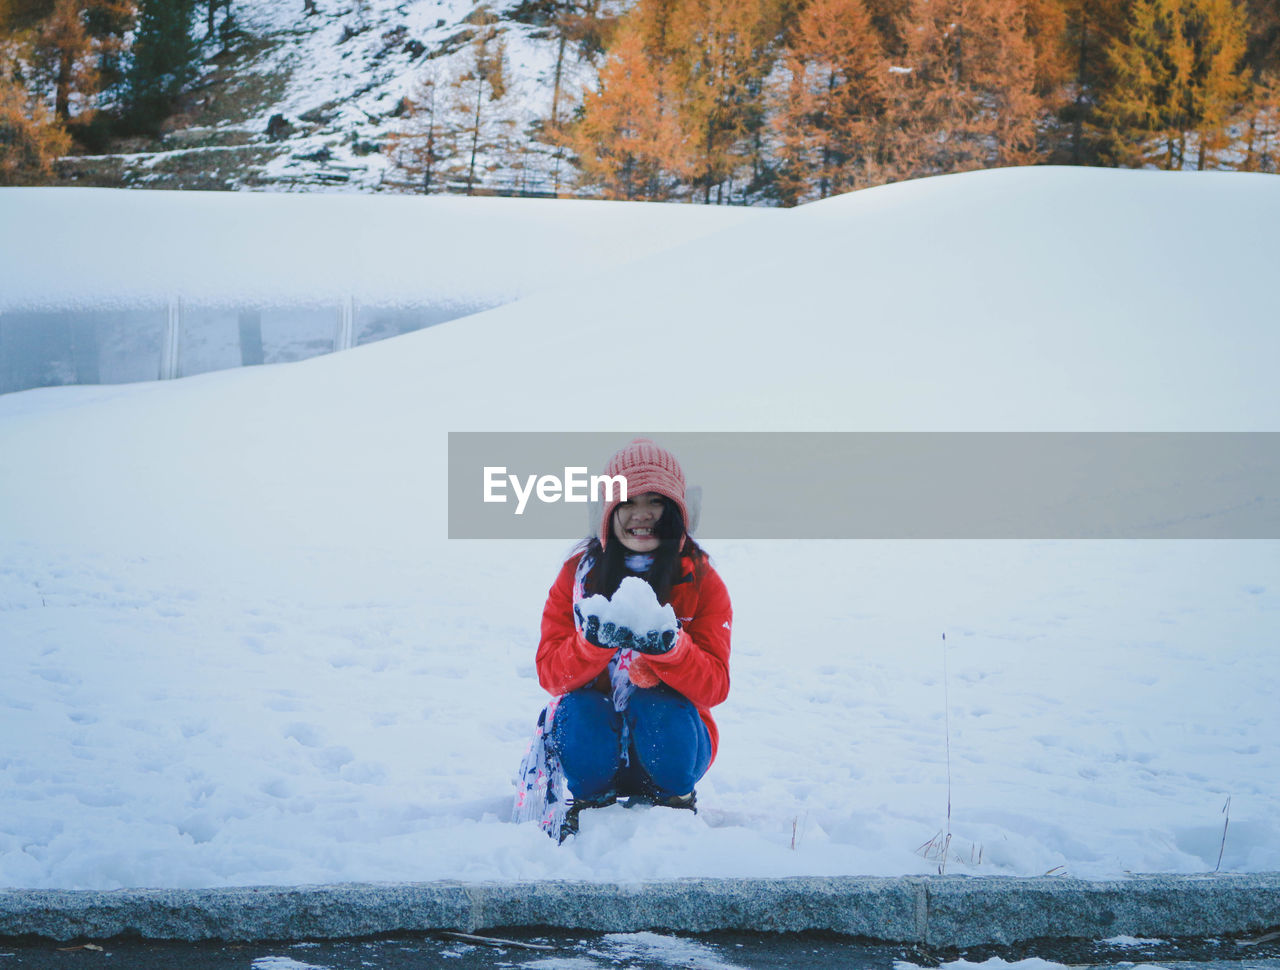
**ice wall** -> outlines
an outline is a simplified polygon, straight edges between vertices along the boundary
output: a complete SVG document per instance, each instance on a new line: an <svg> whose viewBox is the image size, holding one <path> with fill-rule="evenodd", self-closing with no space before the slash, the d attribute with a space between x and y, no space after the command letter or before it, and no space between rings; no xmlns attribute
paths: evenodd
<svg viewBox="0 0 1280 970"><path fill-rule="evenodd" d="M656 252L751 219L774 217L776 212L741 208L539 199L317 195L14 188L0 190L0 393L65 383L110 383L192 375L226 367L292 361L393 336L471 314Z"/></svg>

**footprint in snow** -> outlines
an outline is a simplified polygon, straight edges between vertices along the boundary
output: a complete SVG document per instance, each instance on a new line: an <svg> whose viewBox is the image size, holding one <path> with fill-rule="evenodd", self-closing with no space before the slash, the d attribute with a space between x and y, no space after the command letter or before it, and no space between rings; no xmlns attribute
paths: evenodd
<svg viewBox="0 0 1280 970"><path fill-rule="evenodd" d="M319 748L323 743L320 732L314 725L301 722L296 722L289 725L286 729L284 735L285 739L293 739L303 746L310 748Z"/></svg>
<svg viewBox="0 0 1280 970"><path fill-rule="evenodd" d="M73 673L57 668L35 668L33 672L42 679L50 683L65 686L77 686L83 681Z"/></svg>

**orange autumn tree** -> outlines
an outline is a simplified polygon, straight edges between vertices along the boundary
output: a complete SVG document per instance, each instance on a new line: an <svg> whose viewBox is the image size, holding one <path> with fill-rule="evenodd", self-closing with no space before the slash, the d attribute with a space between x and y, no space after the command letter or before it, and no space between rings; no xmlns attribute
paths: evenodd
<svg viewBox="0 0 1280 970"><path fill-rule="evenodd" d="M600 72L597 90L584 90L581 117L570 133L570 146L577 156L581 183L598 188L609 199L667 199L670 195L681 144L679 126L671 105L664 101L659 75L662 66L654 63L645 47L643 34L635 22L625 21L618 34Z"/></svg>
<svg viewBox="0 0 1280 970"><path fill-rule="evenodd" d="M678 96L678 116L688 154L686 162L692 189L701 191L704 203L732 198L735 182L744 182L759 174L759 164L752 165L752 154L762 145L758 136L765 124L764 83L777 55L777 42L786 8L783 0L678 0L671 13L668 36L672 74Z"/></svg>
<svg viewBox="0 0 1280 970"><path fill-rule="evenodd" d="M572 140L580 160L581 183L620 197L669 198L688 192L705 202L722 201L753 174L753 152L760 151L765 120L764 81L776 52L780 0L639 0L620 24L601 72L597 91L586 93Z"/></svg>
<svg viewBox="0 0 1280 970"><path fill-rule="evenodd" d="M863 0L811 0L798 17L784 56L785 86L775 94L777 108L772 120L779 144L778 192L785 205L813 198L822 198L855 188L866 169L866 159L874 150L875 133L886 108L887 66L881 40Z"/></svg>
<svg viewBox="0 0 1280 970"><path fill-rule="evenodd" d="M1035 90L1040 71L1026 0L914 0L902 31L905 49L888 70L889 105L879 139L884 153L879 181L1035 161L1038 157L1037 125L1047 109Z"/></svg>
<svg viewBox="0 0 1280 970"><path fill-rule="evenodd" d="M1245 171L1277 173L1280 169L1280 73L1266 72L1254 82L1253 93L1244 121L1244 127L1246 134L1244 159L1240 167Z"/></svg>
<svg viewBox="0 0 1280 970"><path fill-rule="evenodd" d="M1232 0L1190 0L1186 23L1193 55L1188 88L1186 112L1189 126L1196 134L1196 167L1199 171L1216 164L1234 140L1227 128L1249 92L1248 79L1241 69L1245 55L1248 35L1246 13Z"/></svg>
<svg viewBox="0 0 1280 970"><path fill-rule="evenodd" d="M68 150L71 139L43 105L30 99L22 87L0 75L0 186L38 185L51 181L53 176L53 161Z"/></svg>
<svg viewBox="0 0 1280 970"><path fill-rule="evenodd" d="M1187 41L1181 0L1136 0L1131 10L1127 31L1109 47L1108 54L1116 79L1099 106L1099 117L1114 139L1106 155L1111 163L1135 166L1156 162L1168 169L1181 166L1176 150L1185 127L1183 91L1191 73L1192 53Z"/></svg>
<svg viewBox="0 0 1280 970"><path fill-rule="evenodd" d="M75 114L89 116L93 110L94 97L104 84L102 66L124 51L124 35L132 24L136 13L132 0L52 0L30 32L29 51L36 75L47 82L54 93L54 115L65 124L73 118L73 104L78 102Z"/></svg>
<svg viewBox="0 0 1280 970"><path fill-rule="evenodd" d="M386 152L392 163L414 179L425 195L436 187L436 176L442 162L457 150L456 140L442 120L445 110L440 71L436 62L429 60L420 73L412 93L402 101L402 128L388 134Z"/></svg>
<svg viewBox="0 0 1280 970"><path fill-rule="evenodd" d="M1188 135L1194 135L1198 143L1196 165L1200 168L1212 163L1228 141L1226 125L1248 89L1241 67L1247 38L1247 23L1243 11L1230 0L1135 0L1126 32L1108 48L1116 79L1099 106L1099 115L1112 137L1109 159L1123 165L1153 164L1168 169L1181 169L1187 162Z"/></svg>

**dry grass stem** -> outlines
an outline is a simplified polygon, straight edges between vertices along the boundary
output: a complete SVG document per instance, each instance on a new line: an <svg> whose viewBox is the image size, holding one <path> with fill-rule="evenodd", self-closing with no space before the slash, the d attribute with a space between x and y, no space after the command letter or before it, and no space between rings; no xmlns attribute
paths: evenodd
<svg viewBox="0 0 1280 970"><path fill-rule="evenodd" d="M1222 812L1225 816L1219 854L1216 866L1214 872L1220 872L1222 861L1225 850L1225 843L1229 826L1230 816L1231 796L1228 796L1222 810Z"/></svg>

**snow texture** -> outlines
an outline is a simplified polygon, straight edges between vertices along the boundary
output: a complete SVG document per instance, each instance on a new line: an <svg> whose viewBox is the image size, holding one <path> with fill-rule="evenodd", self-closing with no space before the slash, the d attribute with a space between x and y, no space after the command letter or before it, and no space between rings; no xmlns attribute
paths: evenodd
<svg viewBox="0 0 1280 970"><path fill-rule="evenodd" d="M44 389L0 396L0 885L18 887L187 887L433 879L492 880L929 873L1119 875L1223 871L1280 870L1279 544L1270 541L716 542L708 549L735 603L732 691L715 712L722 744L692 812L604 810L585 815L580 836L560 848L534 826L510 825L511 778L543 704L533 662L544 597L573 541L451 542L446 538L448 431L618 431L620 446L637 433L713 430L1280 431L1274 291L1280 180L1264 175L1207 175L1040 168L971 173L869 190L739 224L585 277L564 263L555 285L467 319L297 363L227 370L174 381ZM460 239L501 200L461 200L432 231ZM640 356L646 385L607 393L608 377ZM21 194L21 235L39 231L41 193ZM90 213L75 227L89 240L139 226L93 224ZM923 848L950 826L948 859ZM233 266L237 237L206 251ZM158 219L160 204L139 200L138 220ZM353 211L393 201L348 199Z"/></svg>

